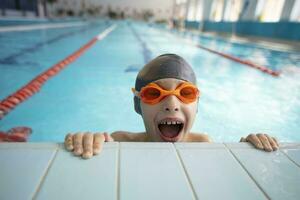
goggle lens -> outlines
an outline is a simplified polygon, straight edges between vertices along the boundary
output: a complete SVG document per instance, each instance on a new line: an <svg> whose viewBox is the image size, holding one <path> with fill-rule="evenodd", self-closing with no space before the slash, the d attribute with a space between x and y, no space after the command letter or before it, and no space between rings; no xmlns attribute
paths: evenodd
<svg viewBox="0 0 300 200"><path fill-rule="evenodd" d="M149 88L145 89L141 94L141 97L149 101L156 99L160 97L161 93L158 89L154 88Z"/></svg>
<svg viewBox="0 0 300 200"><path fill-rule="evenodd" d="M185 98L191 100L195 100L197 97L197 91L195 90L196 89L188 86L183 88L180 90L180 95Z"/></svg>

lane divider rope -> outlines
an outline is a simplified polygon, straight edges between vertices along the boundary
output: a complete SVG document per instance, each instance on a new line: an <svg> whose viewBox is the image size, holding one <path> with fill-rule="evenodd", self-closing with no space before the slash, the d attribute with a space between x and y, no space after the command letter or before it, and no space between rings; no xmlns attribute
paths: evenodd
<svg viewBox="0 0 300 200"><path fill-rule="evenodd" d="M56 64L52 66L47 70L43 72L36 77L20 89L18 90L1 101L0 102L0 120L19 104L26 100L30 97L39 92L42 86L51 78L56 75L63 69L73 62L79 57L87 50L98 41L103 39L111 32L116 28L116 25L113 25L106 29L77 50L73 53L62 60Z"/></svg>
<svg viewBox="0 0 300 200"><path fill-rule="evenodd" d="M239 58L225 53L219 52L215 50L205 47L199 44L196 44L197 47L205 50L210 52L221 56L234 61L245 65L259 70L267 74L271 75L275 77L277 77L281 74L280 73L279 71L275 71L268 68L264 66L256 64L248 60L244 60Z"/></svg>
<svg viewBox="0 0 300 200"><path fill-rule="evenodd" d="M199 44L200 43L195 43L194 41L185 38L184 40L189 43L197 47L210 52L218 55L231 60L239 63L256 69L261 71L265 73L273 76L274 77L279 77L281 73L280 71L276 71L268 68L268 67L257 64L254 63L248 60L244 60L240 58L233 56L229 54L223 53L204 46ZM180 37L181 39L183 38L181 37Z"/></svg>

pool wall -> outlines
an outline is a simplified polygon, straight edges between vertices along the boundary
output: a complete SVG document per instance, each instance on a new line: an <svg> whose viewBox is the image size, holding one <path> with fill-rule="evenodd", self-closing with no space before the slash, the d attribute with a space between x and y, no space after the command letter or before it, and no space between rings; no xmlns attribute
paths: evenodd
<svg viewBox="0 0 300 200"><path fill-rule="evenodd" d="M0 19L0 27L9 26L29 25L46 24L60 23L73 22L81 22L85 20L78 18L74 18L56 19L42 19L44 18L29 19L23 18L25 19L17 18L7 18L3 19Z"/></svg>
<svg viewBox="0 0 300 200"><path fill-rule="evenodd" d="M300 41L300 23L289 22L265 23L249 21L231 22L219 22L205 21L201 22L193 21L185 21L185 28L192 29L200 29L203 31L212 31L217 32L230 33L234 32L238 35L250 35L257 36L274 38Z"/></svg>
<svg viewBox="0 0 300 200"><path fill-rule="evenodd" d="M281 144L281 149L274 152L265 152L254 149L249 143L172 143L110 142L104 144L101 154L90 159L83 160L66 151L61 143L0 143L0 187L0 199L26 200L33 199L39 200L66 199L78 200L87 199L124 199L163 200L167 199L178 200L207 200L211 199L250 200L256 199L289 200L298 200L300 193L299 187L300 173L300 143ZM165 190L166 186L175 190Z"/></svg>

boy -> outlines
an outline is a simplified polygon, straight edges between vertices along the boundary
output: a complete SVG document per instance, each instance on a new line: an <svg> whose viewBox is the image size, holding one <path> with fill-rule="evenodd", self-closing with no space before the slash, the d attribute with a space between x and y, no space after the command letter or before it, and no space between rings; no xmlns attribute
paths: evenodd
<svg viewBox="0 0 300 200"><path fill-rule="evenodd" d="M135 111L142 116L146 131L141 133L132 133L121 131L114 132L110 135L106 133L98 133L94 134L88 133L84 133L68 134L65 139L65 146L67 150L72 151L77 156L81 156L84 158L88 158L100 153L104 142L118 141L119 142L125 141L134 142L213 142L207 134L190 133L197 111L200 92L196 85L196 77L191 67L184 59L177 55L173 54L164 54L154 59L144 66L138 74L133 92L134 94L134 103ZM245 138L241 138L240 142L251 142L256 148L268 151L278 150L278 144L276 139L266 134L250 134Z"/></svg>

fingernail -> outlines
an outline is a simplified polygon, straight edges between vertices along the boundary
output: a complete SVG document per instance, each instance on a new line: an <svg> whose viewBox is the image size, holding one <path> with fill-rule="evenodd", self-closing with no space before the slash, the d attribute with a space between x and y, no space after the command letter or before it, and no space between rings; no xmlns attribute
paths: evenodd
<svg viewBox="0 0 300 200"><path fill-rule="evenodd" d="M100 150L94 150L93 154L96 155L100 153Z"/></svg>
<svg viewBox="0 0 300 200"><path fill-rule="evenodd" d="M72 149L73 151L73 146L67 146L67 148L66 146L67 150L71 151Z"/></svg>
<svg viewBox="0 0 300 200"><path fill-rule="evenodd" d="M92 156L91 152L86 152L88 153L84 153L82 156L82 158L87 159L92 157Z"/></svg>
<svg viewBox="0 0 300 200"><path fill-rule="evenodd" d="M269 148L267 148L268 153L269 152L273 151L273 149Z"/></svg>
<svg viewBox="0 0 300 200"><path fill-rule="evenodd" d="M82 154L82 149L78 149L74 151L74 153L77 157L78 156Z"/></svg>

